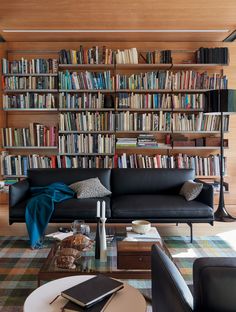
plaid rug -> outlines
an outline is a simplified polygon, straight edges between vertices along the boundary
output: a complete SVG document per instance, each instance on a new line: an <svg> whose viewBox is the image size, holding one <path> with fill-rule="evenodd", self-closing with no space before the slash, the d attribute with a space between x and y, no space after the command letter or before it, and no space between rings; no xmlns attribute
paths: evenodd
<svg viewBox="0 0 236 312"><path fill-rule="evenodd" d="M0 311L9 312L23 312L23 304L26 298L37 286L37 274L52 245L52 241L45 241L45 248L37 250L30 250L27 239L14 237L0 237ZM189 237L166 237L164 241L187 283L191 282L192 270L192 263L197 257L210 256L227 256L231 257L236 256L236 243L233 239L236 234L236 230L235 233L222 234L221 236L203 237L195 237L193 244L189 244ZM146 293L150 293L151 284L151 280L127 280L128 283L137 288L142 292ZM151 311L149 306L149 311Z"/></svg>

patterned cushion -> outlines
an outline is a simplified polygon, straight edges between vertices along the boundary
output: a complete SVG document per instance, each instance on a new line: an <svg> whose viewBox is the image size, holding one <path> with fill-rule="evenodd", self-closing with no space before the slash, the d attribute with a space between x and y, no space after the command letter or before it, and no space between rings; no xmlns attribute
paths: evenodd
<svg viewBox="0 0 236 312"><path fill-rule="evenodd" d="M203 185L202 183L198 183L191 180L189 180L184 183L181 189L179 194L185 197L186 200L189 201L194 200L200 193L203 187Z"/></svg>
<svg viewBox="0 0 236 312"><path fill-rule="evenodd" d="M68 186L77 193L77 198L87 198L102 197L106 196L111 195L111 192L102 185L99 179L100 178L92 178L85 180L76 182Z"/></svg>

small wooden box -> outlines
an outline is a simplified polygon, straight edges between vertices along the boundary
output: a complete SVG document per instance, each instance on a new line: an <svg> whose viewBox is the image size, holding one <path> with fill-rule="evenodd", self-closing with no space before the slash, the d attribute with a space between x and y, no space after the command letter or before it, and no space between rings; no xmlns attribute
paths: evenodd
<svg viewBox="0 0 236 312"><path fill-rule="evenodd" d="M121 241L117 242L117 268L120 269L151 269L151 248L153 244L158 244L162 246L160 240L156 240L158 241L146 242L137 242Z"/></svg>

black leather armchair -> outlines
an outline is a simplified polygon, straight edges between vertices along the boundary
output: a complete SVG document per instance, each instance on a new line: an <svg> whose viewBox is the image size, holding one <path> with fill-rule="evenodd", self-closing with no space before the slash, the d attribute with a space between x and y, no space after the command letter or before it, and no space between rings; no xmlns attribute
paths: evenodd
<svg viewBox="0 0 236 312"><path fill-rule="evenodd" d="M227 258L223 257L215 258L200 258L195 260L193 267L193 291L194 295L193 296L179 271L175 265L167 255L162 250L159 246L153 244L152 251L152 300L153 312L192 312L236 312L236 258Z"/></svg>

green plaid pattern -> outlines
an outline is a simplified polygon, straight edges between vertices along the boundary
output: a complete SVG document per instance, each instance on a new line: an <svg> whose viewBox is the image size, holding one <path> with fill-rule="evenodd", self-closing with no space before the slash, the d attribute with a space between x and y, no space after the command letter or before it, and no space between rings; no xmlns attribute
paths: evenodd
<svg viewBox="0 0 236 312"><path fill-rule="evenodd" d="M37 286L37 275L39 270L46 258L53 243L52 241L46 241L43 249L33 250L30 249L28 239L13 237L0 237L0 311L9 312L22 312L25 299ZM208 256L223 256L236 257L236 244L233 240L234 234L227 240L216 236L210 237L195 237L193 244L189 244L189 237L166 237L165 242L174 260L187 282L191 282L192 272L192 263L197 257ZM146 294L150 296L151 280L125 280L130 284ZM147 311L151 311L150 305Z"/></svg>

